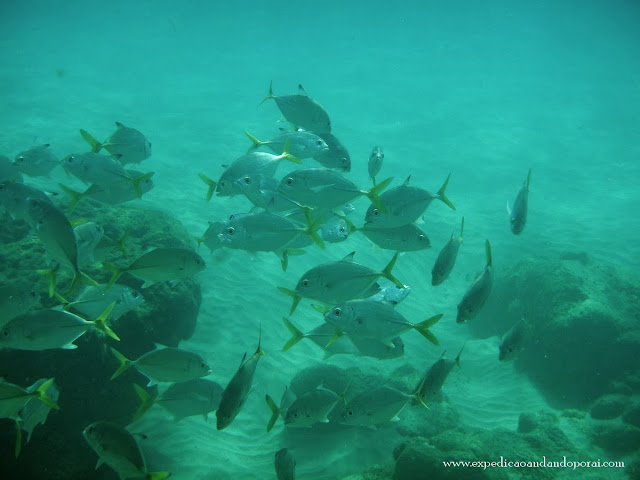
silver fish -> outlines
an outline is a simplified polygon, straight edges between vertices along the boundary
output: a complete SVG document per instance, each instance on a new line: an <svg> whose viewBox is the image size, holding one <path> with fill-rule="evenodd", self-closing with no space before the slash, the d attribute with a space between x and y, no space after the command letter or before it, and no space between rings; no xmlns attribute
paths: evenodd
<svg viewBox="0 0 640 480"><path fill-rule="evenodd" d="M381 228L388 228L397 227L411 223L418 219L425 211L434 199L438 199L455 211L455 207L445 195L445 191L449 181L450 174L436 194L423 189L409 185L409 176L402 185L391 188L380 195L380 201L384 207L384 210L374 204L369 207L365 215L365 223L369 223Z"/></svg>
<svg viewBox="0 0 640 480"><path fill-rule="evenodd" d="M54 408L33 397L23 406L19 413L20 421L22 430L27 433L27 443L29 442L34 429L39 425L45 423L50 412ZM44 393L54 402L57 402L59 397L59 391L54 381L49 386ZM26 389L30 394L42 386L48 380L43 378L37 381Z"/></svg>
<svg viewBox="0 0 640 480"><path fill-rule="evenodd" d="M287 427L309 427L317 423L329 423L328 415L341 398L341 396L330 390L323 387L320 387L305 393L296 399L291 406L287 409L284 420ZM277 415L276 411L273 415Z"/></svg>
<svg viewBox="0 0 640 480"><path fill-rule="evenodd" d="M134 384L136 392L141 400L141 404L134 416L134 421L138 419L154 404L158 404L167 410L173 417L175 422L190 416L203 415L206 421L209 413L215 411L221 400L223 389L218 383L202 378L198 378L173 384L157 397L151 396L146 390L138 385Z"/></svg>
<svg viewBox="0 0 640 480"><path fill-rule="evenodd" d="M438 360L432 365L428 369L418 382L416 389L418 396L424 402L434 397L441 389L454 366L460 367L460 358L464 345L454 360L449 359L444 356L444 352ZM418 404L419 400L414 400L412 404Z"/></svg>
<svg viewBox="0 0 640 480"><path fill-rule="evenodd" d="M119 267L109 264L105 264L114 272L106 288L108 288L115 283L122 273L127 272L145 281L141 288L146 288L158 282L181 279L192 276L204 269L205 263L203 259L193 250L184 248L157 248L142 255L126 267Z"/></svg>
<svg viewBox="0 0 640 480"><path fill-rule="evenodd" d="M290 290L283 287L278 287L281 292L293 297L293 301L290 316L302 298L307 298L320 301L329 304L337 304L356 298L363 298L375 294L378 290L372 291L371 288L379 277L384 277L398 286L403 287L402 283L390 273L398 257L397 252L382 271L377 271L353 261L354 251L339 261L326 263L316 266L304 273L298 282L294 290Z"/></svg>
<svg viewBox="0 0 640 480"><path fill-rule="evenodd" d="M192 352L172 347L164 347L153 350L144 354L135 360L130 360L115 349L111 348L112 353L121 364L111 377L111 381L133 366L141 373L149 378L148 386L161 382L180 382L206 376L211 373L211 369L201 356Z"/></svg>
<svg viewBox="0 0 640 480"><path fill-rule="evenodd" d="M83 435L87 443L98 456L97 468L104 463L116 472L122 480L133 478L155 480L163 480L170 476L170 472L148 472L145 459L141 450L133 435L123 428L113 423L105 421L97 421L86 427L83 431Z"/></svg>
<svg viewBox="0 0 640 480"><path fill-rule="evenodd" d="M299 159L303 159L313 157L328 152L329 148L325 141L320 137L310 132L296 131L287 132L267 141L261 141L246 131L244 132L252 142L252 146L250 147L249 151L253 150L262 146L266 146L276 153L282 152L285 146L289 141L289 153Z"/></svg>
<svg viewBox="0 0 640 480"><path fill-rule="evenodd" d="M275 96L272 91L272 84L271 82L268 94L259 105L270 99L274 99L283 116L289 122L296 126L315 133L327 133L331 131L331 123L328 115L320 104L308 96L301 85L298 86L299 93L291 95Z"/></svg>
<svg viewBox="0 0 640 480"><path fill-rule="evenodd" d="M355 229L365 235L371 241L380 248L400 252L419 251L427 249L431 247L430 239L424 231L418 226L411 223L393 228L378 228L375 223L371 224L367 223L362 227Z"/></svg>
<svg viewBox="0 0 640 480"><path fill-rule="evenodd" d="M0 182L15 182L22 183L23 179L22 175L16 164L12 162L9 158L3 155L0 155Z"/></svg>
<svg viewBox="0 0 640 480"><path fill-rule="evenodd" d="M78 252L78 265L82 267L90 265L94 263L94 251L99 242L101 241L104 235L104 229L99 225L94 222L86 222L73 228L76 239L76 241Z"/></svg>
<svg viewBox="0 0 640 480"><path fill-rule="evenodd" d="M447 279L455 264L460 246L463 241L464 217L462 217L460 235L456 237L453 233L448 241L439 253L432 269L432 285L436 286L439 285Z"/></svg>
<svg viewBox="0 0 640 480"><path fill-rule="evenodd" d="M380 292L371 297L372 300L374 300L386 302L392 305L396 305L404 300L408 296L411 291L411 287L406 285L401 288L394 284L390 284L380 288Z"/></svg>
<svg viewBox="0 0 640 480"><path fill-rule="evenodd" d="M55 167L60 164L59 160L52 152L48 143L40 146L36 146L22 152L17 155L14 160L15 165L18 171L30 176L48 176Z"/></svg>
<svg viewBox="0 0 640 480"><path fill-rule="evenodd" d="M371 179L375 186L375 178L381 169L384 158L384 153L381 146L375 146L372 151L369 157L368 166L368 172Z"/></svg>
<svg viewBox="0 0 640 480"><path fill-rule="evenodd" d="M528 209L528 196L531 173L531 169L529 169L527 177L522 187L519 191L514 202L512 210L507 202L507 210L509 214L511 231L517 235L521 233L526 225Z"/></svg>
<svg viewBox="0 0 640 480"><path fill-rule="evenodd" d="M102 143L98 141L87 132L81 129L80 132L82 136L91 146L93 152L98 152L103 149L116 156L122 164L134 163L138 163L151 156L151 144L142 133L133 128L127 127L118 122L115 122L117 127L115 132Z"/></svg>
<svg viewBox="0 0 640 480"><path fill-rule="evenodd" d="M217 429L221 430L230 425L240 411L246 400L250 391L254 374L259 360L264 353L261 347L261 334L256 352L251 357L247 358L245 354L239 368L224 390L220 404L216 411L217 423Z"/></svg>
<svg viewBox="0 0 640 480"><path fill-rule="evenodd" d="M78 348L73 342L92 328L99 330L116 340L120 340L117 336L105 323L111 308L108 308L97 320L88 321L67 311L53 309L33 311L20 315L9 321L2 329L0 337L0 347L24 350L40 351L51 349L73 349Z"/></svg>
<svg viewBox="0 0 640 480"><path fill-rule="evenodd" d="M429 341L435 345L439 345L437 338L429 329L442 317L442 313L416 324L410 322L389 304L369 299L358 299L348 301L332 308L325 314L325 321L335 326L337 330L348 334L353 338L358 337L382 341L386 341L410 329L415 329Z"/></svg>
<svg viewBox="0 0 640 480"><path fill-rule="evenodd" d="M38 292L31 290L26 290L10 285L0 287L0 328L7 324L12 319L28 311L40 301L40 296Z"/></svg>
<svg viewBox="0 0 640 480"><path fill-rule="evenodd" d="M295 468L296 464L295 460L290 452L287 448L283 448L276 452L274 460L274 466L277 476L277 480L295 480Z"/></svg>
<svg viewBox="0 0 640 480"><path fill-rule="evenodd" d="M532 335L532 328L524 316L521 320L511 327L509 331L505 334L499 346L499 361L510 361L515 359L525 347Z"/></svg>
<svg viewBox="0 0 640 480"><path fill-rule="evenodd" d="M112 322L118 319L125 314L140 307L144 301L142 294L130 287L124 285L114 284L108 290L105 284L96 286L89 286L84 289L76 299L65 306L65 309L72 309L79 312L84 316L88 318L95 318L101 314L110 304L115 303L109 315L109 321Z"/></svg>
<svg viewBox="0 0 640 480"><path fill-rule="evenodd" d="M4 208L13 218L24 220L30 223L27 200L30 198L40 200L53 205L52 201L46 193L32 186L16 182L2 182L0 185L0 206Z"/></svg>
<svg viewBox="0 0 640 480"><path fill-rule="evenodd" d="M490 243L486 239L485 246L486 258L487 260L485 268L478 275L472 284L466 292L463 298L457 307L457 323L462 323L474 318L479 312L485 303L492 289L493 277L492 257Z"/></svg>
<svg viewBox="0 0 640 480"><path fill-rule="evenodd" d="M351 171L351 159L348 151L336 136L330 133L319 133L318 135L326 142L329 148L327 152L318 155L313 159L325 167L347 172Z"/></svg>
<svg viewBox="0 0 640 480"><path fill-rule="evenodd" d="M282 349L283 353L290 349L300 341L306 338L310 340L324 350L326 358L336 354L351 354L355 355L360 352L351 341L348 336L341 336L332 341L336 334L336 328L327 323L323 323L305 334L300 330L287 318L283 317L284 322L292 336Z"/></svg>

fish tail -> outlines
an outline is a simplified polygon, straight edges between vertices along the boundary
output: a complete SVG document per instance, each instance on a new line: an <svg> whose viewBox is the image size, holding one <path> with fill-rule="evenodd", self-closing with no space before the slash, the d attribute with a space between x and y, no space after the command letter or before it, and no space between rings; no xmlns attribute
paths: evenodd
<svg viewBox="0 0 640 480"><path fill-rule="evenodd" d="M55 294L55 288L57 280L57 272L59 268L59 264L56 264L56 266L52 268L48 269L43 269L37 270L38 274L48 277L49 281L49 290L48 288L49 297L52 298Z"/></svg>
<svg viewBox="0 0 640 480"><path fill-rule="evenodd" d="M291 348L304 338L304 334L294 325L285 317L283 317L283 321L291 334L291 337L283 347L282 351L285 352Z"/></svg>
<svg viewBox="0 0 640 480"><path fill-rule="evenodd" d="M163 480L171 476L171 472L166 472L162 471L164 472L148 472L145 477L145 480Z"/></svg>
<svg viewBox="0 0 640 480"><path fill-rule="evenodd" d="M406 287L397 278L392 275L391 271L395 264L399 254L397 251L394 256L381 273L381 276L389 280L393 283L400 288Z"/></svg>
<svg viewBox="0 0 640 480"><path fill-rule="evenodd" d="M437 193L437 198L439 199L453 210L456 210L456 208L450 200L446 197L445 193L450 177L451 174L449 174L446 179L442 186L440 188Z"/></svg>
<svg viewBox="0 0 640 480"><path fill-rule="evenodd" d="M120 341L119 337L116 334L106 323L108 317L116 304L115 299L105 310L98 318L93 321L93 326L115 340Z"/></svg>
<svg viewBox="0 0 640 480"><path fill-rule="evenodd" d="M125 270L115 265L108 262L104 262L103 265L109 270L113 272L111 277L105 288L105 291L111 288Z"/></svg>
<svg viewBox="0 0 640 480"><path fill-rule="evenodd" d="M67 209L67 214L70 215L86 193L88 189L83 192L79 192L68 187L60 183L58 184L62 191L70 197L70 203Z"/></svg>
<svg viewBox="0 0 640 480"><path fill-rule="evenodd" d="M258 107L264 103L265 102L274 97L272 90L272 80L270 83L269 90L267 95L258 105Z"/></svg>
<svg viewBox="0 0 640 480"><path fill-rule="evenodd" d="M141 403L134 415L133 421L140 419L149 408L153 405L155 398L151 395L143 388L137 384L133 384L136 393L140 399Z"/></svg>
<svg viewBox="0 0 640 480"><path fill-rule="evenodd" d="M390 184L394 177L390 177L375 185L368 191L363 192L370 200L380 212L385 213L387 212L386 208L379 198L379 194Z"/></svg>
<svg viewBox="0 0 640 480"><path fill-rule="evenodd" d="M272 413L272 415L268 423L267 428L267 432L270 432L273 427L277 421L277 420L280 415L280 410L272 398L267 394L265 396L266 402L270 409Z"/></svg>
<svg viewBox="0 0 640 480"><path fill-rule="evenodd" d="M486 266L491 268L492 264L492 255L491 248L488 238L485 242L485 249L487 262Z"/></svg>
<svg viewBox="0 0 640 480"><path fill-rule="evenodd" d="M118 241L118 250L120 250L125 258L128 258L128 253L126 249L125 243L129 235L130 229L127 228L122 235Z"/></svg>
<svg viewBox="0 0 640 480"><path fill-rule="evenodd" d="M43 403L48 407L52 409L59 410L60 408L57 403L46 394L46 392L54 383L55 378L51 378L47 380L35 390L34 395Z"/></svg>
<svg viewBox="0 0 640 480"><path fill-rule="evenodd" d="M138 199L142 198L142 191L140 186L142 182L143 182L151 178L155 173L156 172L149 172L145 174L144 174L132 179L132 184L137 197Z"/></svg>
<svg viewBox="0 0 640 480"><path fill-rule="evenodd" d="M14 451L15 458L18 458L21 452L22 444L22 422L20 418L15 419L16 435L16 440L15 444Z"/></svg>
<svg viewBox="0 0 640 480"><path fill-rule="evenodd" d="M199 249L201 244L203 243L204 239L204 237L202 236L193 236L193 238L196 242L197 246L197 249Z"/></svg>
<svg viewBox="0 0 640 480"><path fill-rule="evenodd" d="M419 403L421 405L428 410L429 410L429 408L422 398L421 393L422 390L427 377L423 376L421 380L421 381L416 388L410 395L413 399L412 404L414 405Z"/></svg>
<svg viewBox="0 0 640 480"><path fill-rule="evenodd" d="M114 348L110 346L110 349L113 354L120 363L120 365L118 368L110 378L110 380L114 380L116 378L128 369L133 363L132 361L128 359Z"/></svg>
<svg viewBox="0 0 640 480"><path fill-rule="evenodd" d="M460 358L466 344L466 341L461 348L458 354L455 359L455 362L458 367L461 368L460 363Z"/></svg>
<svg viewBox="0 0 640 480"><path fill-rule="evenodd" d="M434 334L429 330L433 325L439 321L443 314L438 314L416 325L415 329L429 341L435 345L439 345L439 342Z"/></svg>
<svg viewBox="0 0 640 480"><path fill-rule="evenodd" d="M289 315L292 315L300 301L302 297L299 296L295 291L282 287L279 286L278 289L279 290L283 293L289 296L293 297L293 301L290 313Z"/></svg>
<svg viewBox="0 0 640 480"><path fill-rule="evenodd" d="M261 344L261 325L260 323L259 336L259 340L257 348L254 354L254 356L261 356L265 355L265 351L262 349Z"/></svg>
<svg viewBox="0 0 640 480"><path fill-rule="evenodd" d="M282 154L279 157L287 160L297 164L302 164L303 162L301 160L294 156L289 153L290 144L291 142L291 138L289 137L286 141L284 145Z"/></svg>
<svg viewBox="0 0 640 480"><path fill-rule="evenodd" d="M318 229L319 229L322 223L322 217L321 215L312 220L311 214L311 210L307 207L303 207L306 221L307 221L307 226L304 231L305 234L314 241L314 242L319 248L324 250L325 246L324 242L318 233Z"/></svg>
<svg viewBox="0 0 640 480"><path fill-rule="evenodd" d="M252 152L251 151L256 149L265 144L261 141L259 139L252 135L247 131L245 130L244 132L253 144L249 147L248 152Z"/></svg>
<svg viewBox="0 0 640 480"><path fill-rule="evenodd" d="M211 199L218 183L205 175L201 173L198 173L199 177L208 185L208 190L206 196L206 200L208 203Z"/></svg>
<svg viewBox="0 0 640 480"><path fill-rule="evenodd" d="M102 148L103 144L97 140L86 131L87 130L79 129L80 133L83 138L91 147L91 151L95 153L99 152Z"/></svg>

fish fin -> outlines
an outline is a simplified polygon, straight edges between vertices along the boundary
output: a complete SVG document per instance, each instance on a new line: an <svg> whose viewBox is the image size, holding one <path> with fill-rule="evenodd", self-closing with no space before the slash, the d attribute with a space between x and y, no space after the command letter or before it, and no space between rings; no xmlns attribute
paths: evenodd
<svg viewBox="0 0 640 480"><path fill-rule="evenodd" d="M455 359L455 362L458 367L461 368L460 362L460 358L466 344L466 341L461 348Z"/></svg>
<svg viewBox="0 0 640 480"><path fill-rule="evenodd" d="M363 192L371 201L375 206L382 214L387 213L386 208L379 198L379 194L390 184L394 177L389 177L376 185L368 191Z"/></svg>
<svg viewBox="0 0 640 480"><path fill-rule="evenodd" d="M353 262L353 258L356 252L354 251L352 251L339 261L348 262Z"/></svg>
<svg viewBox="0 0 640 480"><path fill-rule="evenodd" d="M277 287L281 292L292 297L293 297L292 307L291 308L289 316L290 315L292 315L296 308L302 298L294 291L281 286Z"/></svg>
<svg viewBox="0 0 640 480"><path fill-rule="evenodd" d="M301 84L299 84L298 87L298 93L301 95L308 96L306 92Z"/></svg>
<svg viewBox="0 0 640 480"><path fill-rule="evenodd" d="M142 191L140 186L142 182L143 182L151 178L155 173L156 172L148 172L144 174L131 179L134 190L138 199L142 198Z"/></svg>
<svg viewBox="0 0 640 480"><path fill-rule="evenodd" d="M95 153L99 152L102 148L103 144L97 140L86 131L87 130L80 129L79 131L84 140L91 146L91 152Z"/></svg>
<svg viewBox="0 0 640 480"><path fill-rule="evenodd" d="M78 276L79 280L90 286L99 286L99 283L94 280L88 275L82 271L78 270Z"/></svg>
<svg viewBox="0 0 640 480"><path fill-rule="evenodd" d="M60 265L56 263L55 267L48 269L43 269L37 270L37 273L41 275L49 277L49 289L48 292L51 299L55 294L55 289L57 278L57 272Z"/></svg>
<svg viewBox="0 0 640 480"><path fill-rule="evenodd" d="M258 107L264 103L265 102L272 98L275 98L272 91L272 80L270 83L269 90L267 95L258 105Z"/></svg>
<svg viewBox="0 0 640 480"><path fill-rule="evenodd" d="M277 420L281 413L279 408L271 397L266 393L265 398L266 402L270 409L272 413L272 415L268 423L267 428L267 432L270 432L273 427L277 421Z"/></svg>
<svg viewBox="0 0 640 480"><path fill-rule="evenodd" d="M325 246L324 242L317 232L322 223L323 219L321 215L312 220L311 214L311 210L307 207L303 207L305 218L307 222L304 232L320 249L324 250Z"/></svg>
<svg viewBox="0 0 640 480"><path fill-rule="evenodd" d="M70 197L70 203L67 209L67 215L70 215L81 200L91 187L89 187L83 192L79 192L68 187L60 183L59 182L59 186L63 191L66 194Z"/></svg>
<svg viewBox="0 0 640 480"><path fill-rule="evenodd" d="M206 200L208 203L211 199L218 183L205 175L201 173L198 173L199 177L207 184L208 188L208 190L206 196Z"/></svg>
<svg viewBox="0 0 640 480"><path fill-rule="evenodd" d="M286 141L284 145L282 154L277 157L277 158L281 158L297 164L302 164L303 162L301 160L294 156L289 153L290 144L291 142L291 138L289 137Z"/></svg>
<svg viewBox="0 0 640 480"><path fill-rule="evenodd" d="M115 306L117 302L115 300L110 304L109 304L103 313L97 318L92 322L95 328L96 328L108 336L117 341L120 341L119 337L116 334L106 323L109 315Z"/></svg>
<svg viewBox="0 0 640 480"><path fill-rule="evenodd" d="M326 305L324 305L312 304L311 306L317 311L323 314L323 315L327 313L330 309L330 307Z"/></svg>
<svg viewBox="0 0 640 480"><path fill-rule="evenodd" d="M22 423L20 419L18 418L19 419L15 419L16 435L16 440L15 444L14 451L15 458L18 458L21 452L22 444Z"/></svg>
<svg viewBox="0 0 640 480"><path fill-rule="evenodd" d="M446 197L445 193L450 177L450 172L443 184L440 188L437 193L437 198L439 199L453 210L456 210L456 208L450 200Z"/></svg>
<svg viewBox="0 0 640 480"><path fill-rule="evenodd" d="M491 248L488 238L485 242L485 250L487 262L485 266L490 267L492 266L492 255Z"/></svg>
<svg viewBox="0 0 640 480"><path fill-rule="evenodd" d="M50 378L43 383L36 389L34 393L37 398L48 407L55 410L59 410L60 408L57 403L46 394L47 390L53 385L55 380L54 378Z"/></svg>
<svg viewBox="0 0 640 480"><path fill-rule="evenodd" d="M125 243L129 235L130 230L128 227L124 232L120 238L117 243L118 248L122 253L125 258L128 258L128 253L126 249Z"/></svg>
<svg viewBox="0 0 640 480"><path fill-rule="evenodd" d="M414 326L414 328L430 342L435 345L439 345L439 342L436 337L429 329L432 326L444 315L442 314L438 314Z"/></svg>
<svg viewBox="0 0 640 480"><path fill-rule="evenodd" d="M340 338L343 334L343 333L337 330L336 330L334 335L331 338L324 348L326 349L327 348Z"/></svg>
<svg viewBox="0 0 640 480"><path fill-rule="evenodd" d="M509 216L511 216L512 212L511 208L510 207L509 201L507 201L506 208L508 215Z"/></svg>
<svg viewBox="0 0 640 480"><path fill-rule="evenodd" d="M461 225L460 236L461 240L463 238L464 224L464 215L462 218Z"/></svg>
<svg viewBox="0 0 640 480"><path fill-rule="evenodd" d="M261 356L265 355L265 351L262 349L261 344L261 325L260 323L259 336L259 340L257 348L255 352L254 351L254 356L257 356L255 355Z"/></svg>
<svg viewBox="0 0 640 480"><path fill-rule="evenodd" d="M409 185L411 177L411 175L409 175L405 180L402 185L403 186Z"/></svg>
<svg viewBox="0 0 640 480"><path fill-rule="evenodd" d="M291 337L283 347L282 352L284 352L288 350L298 343L298 342L304 338L303 332L299 330L296 326L291 323L288 318L284 317L283 316L283 320L287 328L291 334Z"/></svg>
<svg viewBox="0 0 640 480"><path fill-rule="evenodd" d="M115 283L121 275L125 270L115 265L108 262L103 262L103 266L109 270L113 272L111 277L105 288L105 291L109 290Z"/></svg>
<svg viewBox="0 0 640 480"><path fill-rule="evenodd" d="M247 131L245 129L244 133L245 133L252 143L253 144L249 147L248 152L252 152L251 151L256 149L265 144L266 143L259 140L259 139L252 135Z"/></svg>
<svg viewBox="0 0 640 480"><path fill-rule="evenodd" d="M95 469L97 470L104 462L102 459L102 458L99 457L96 463Z"/></svg>
<svg viewBox="0 0 640 480"><path fill-rule="evenodd" d="M281 261L281 265L283 272L287 272L286 271L288 267L288 258L289 254L287 250L285 248L284 250L281 257L278 255Z"/></svg>
<svg viewBox="0 0 640 480"><path fill-rule="evenodd" d="M396 252L392 259L390 261L381 273L380 275L394 283L394 284L400 288L404 288L404 284L391 274L391 271L393 268L399 255L399 252Z"/></svg>
<svg viewBox="0 0 640 480"><path fill-rule="evenodd" d="M525 183L527 191L529 191L529 187L531 174L531 168L529 168L527 178Z"/></svg>
<svg viewBox="0 0 640 480"><path fill-rule="evenodd" d="M110 347L112 353L120 363L118 368L110 378L110 380L114 380L116 378L129 368L134 362L128 359L114 348Z"/></svg>
<svg viewBox="0 0 640 480"><path fill-rule="evenodd" d="M171 472L148 472L145 477L145 480L163 480L171 476Z"/></svg>
<svg viewBox="0 0 640 480"><path fill-rule="evenodd" d="M75 349L78 347L74 344L72 343L68 343L60 347L62 349Z"/></svg>
<svg viewBox="0 0 640 480"><path fill-rule="evenodd" d="M141 403L134 415L133 421L140 419L149 408L153 405L155 398L151 395L143 388L137 384L133 384L136 393L140 399Z"/></svg>

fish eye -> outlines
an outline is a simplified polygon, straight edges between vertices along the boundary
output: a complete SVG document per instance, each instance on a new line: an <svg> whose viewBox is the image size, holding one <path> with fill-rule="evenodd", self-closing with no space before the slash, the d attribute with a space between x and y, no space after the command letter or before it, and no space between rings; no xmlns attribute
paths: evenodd
<svg viewBox="0 0 640 480"><path fill-rule="evenodd" d="M344 227L340 227L339 230L340 233L344 233L345 232L345 228Z"/></svg>
<svg viewBox="0 0 640 480"><path fill-rule="evenodd" d="M228 229L227 227L227 233L231 235L235 234L234 233L234 229L233 227L229 227Z"/></svg>
<svg viewBox="0 0 640 480"><path fill-rule="evenodd" d="M319 139L319 140L316 141L316 145L318 146L322 146L323 145L323 141Z"/></svg>
<svg viewBox="0 0 640 480"><path fill-rule="evenodd" d="M203 368L207 368L207 367L206 363L202 362L200 366Z"/></svg>
<svg viewBox="0 0 640 480"><path fill-rule="evenodd" d="M378 209L374 209L373 211L373 215L376 217L379 216L380 213Z"/></svg>
<svg viewBox="0 0 640 480"><path fill-rule="evenodd" d="M23 156L19 156L16 160L19 164L20 163L24 162L24 158Z"/></svg>
<svg viewBox="0 0 640 480"><path fill-rule="evenodd" d="M3 331L3 335L6 337L7 336L9 336L10 330L7 328L6 327Z"/></svg>
<svg viewBox="0 0 640 480"><path fill-rule="evenodd" d="M347 413L350 417L351 416L353 415L353 410L348 410Z"/></svg>
<svg viewBox="0 0 640 480"><path fill-rule="evenodd" d="M421 234L418 236L418 240L420 241L424 241L425 240L425 236Z"/></svg>
<svg viewBox="0 0 640 480"><path fill-rule="evenodd" d="M291 186L293 183L293 179L292 177L288 177L285 181L288 186Z"/></svg>
<svg viewBox="0 0 640 480"><path fill-rule="evenodd" d="M309 285L309 281L308 279L304 279L302 282L302 284L305 288L306 287Z"/></svg>
<svg viewBox="0 0 640 480"><path fill-rule="evenodd" d="M293 412L293 417L296 418L298 417L298 413L296 411L294 414Z"/></svg>
<svg viewBox="0 0 640 480"><path fill-rule="evenodd" d="M244 182L246 185L250 185L251 183L251 178L247 176L245 177L244 178Z"/></svg>
<svg viewBox="0 0 640 480"><path fill-rule="evenodd" d="M72 155L71 155L67 158L67 162L72 163L75 159L76 158Z"/></svg>
<svg viewBox="0 0 640 480"><path fill-rule="evenodd" d="M226 184L226 182L225 181L221 181L217 184L221 187L224 188Z"/></svg>
<svg viewBox="0 0 640 480"><path fill-rule="evenodd" d="M93 433L95 429L95 427L94 426L90 426L88 429L88 433Z"/></svg>
<svg viewBox="0 0 640 480"><path fill-rule="evenodd" d="M340 316L341 314L341 309L339 308L335 308L333 311L334 315L336 316Z"/></svg>

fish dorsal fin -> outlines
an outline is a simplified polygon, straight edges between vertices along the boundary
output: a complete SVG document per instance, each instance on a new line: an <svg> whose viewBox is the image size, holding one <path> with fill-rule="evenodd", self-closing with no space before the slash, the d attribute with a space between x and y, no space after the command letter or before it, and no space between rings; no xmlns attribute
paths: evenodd
<svg viewBox="0 0 640 480"><path fill-rule="evenodd" d="M245 361L247 356L247 352L245 352L241 360L240 365L241 367Z"/></svg>
<svg viewBox="0 0 640 480"><path fill-rule="evenodd" d="M485 247L487 263L486 265L487 267L491 267L492 265L492 257L491 248L488 238L485 242Z"/></svg>
<svg viewBox="0 0 640 480"><path fill-rule="evenodd" d="M352 263L353 262L353 258L355 254L355 251L352 251L352 252L345 256L341 261L346 262Z"/></svg>
<svg viewBox="0 0 640 480"><path fill-rule="evenodd" d="M95 468L96 470L105 462L102 459L102 458L99 457L96 464Z"/></svg>
<svg viewBox="0 0 640 480"><path fill-rule="evenodd" d="M115 123L118 128L127 128L121 123L116 121Z"/></svg>
<svg viewBox="0 0 640 480"><path fill-rule="evenodd" d="M409 175L405 180L402 185L404 186L408 185L410 181L411 175Z"/></svg>
<svg viewBox="0 0 640 480"><path fill-rule="evenodd" d="M299 84L298 87L298 93L301 95L308 96L306 92L301 84Z"/></svg>
<svg viewBox="0 0 640 480"><path fill-rule="evenodd" d="M528 172L528 174L525 183L526 190L529 191L529 187L531 174L531 167Z"/></svg>

